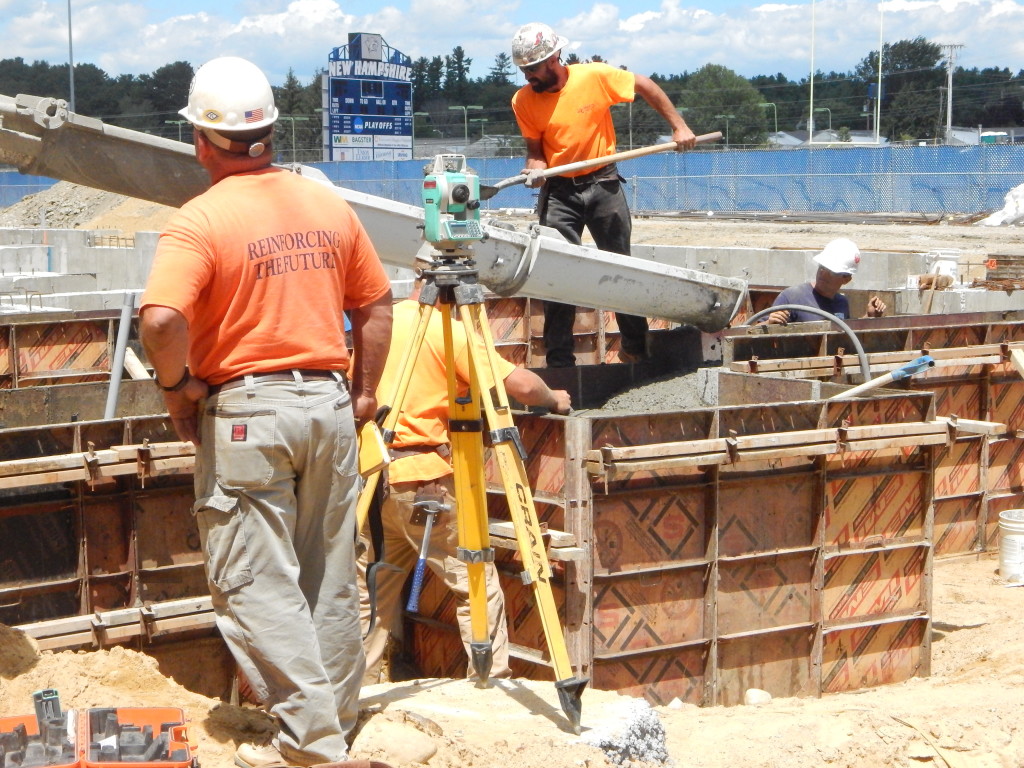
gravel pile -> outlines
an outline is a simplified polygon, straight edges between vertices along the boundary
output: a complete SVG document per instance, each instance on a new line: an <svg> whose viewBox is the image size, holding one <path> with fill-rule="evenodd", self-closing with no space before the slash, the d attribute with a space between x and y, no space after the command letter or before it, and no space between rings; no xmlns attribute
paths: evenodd
<svg viewBox="0 0 1024 768"><path fill-rule="evenodd" d="M0 226L15 228L37 228L78 229L131 198L84 186L62 181L41 192L27 196L17 203L0 211Z"/></svg>

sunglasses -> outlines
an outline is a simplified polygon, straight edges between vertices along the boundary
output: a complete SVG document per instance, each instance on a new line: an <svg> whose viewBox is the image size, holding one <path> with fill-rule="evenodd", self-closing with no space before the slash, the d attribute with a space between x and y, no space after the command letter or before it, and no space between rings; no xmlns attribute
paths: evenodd
<svg viewBox="0 0 1024 768"><path fill-rule="evenodd" d="M535 72L543 66L545 62L543 61L532 65L519 67L522 72L526 74L531 74Z"/></svg>

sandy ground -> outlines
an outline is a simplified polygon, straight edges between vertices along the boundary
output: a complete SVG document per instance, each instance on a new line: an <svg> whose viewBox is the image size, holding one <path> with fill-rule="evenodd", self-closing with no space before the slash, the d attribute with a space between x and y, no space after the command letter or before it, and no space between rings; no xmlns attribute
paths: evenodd
<svg viewBox="0 0 1024 768"><path fill-rule="evenodd" d="M935 564L931 676L870 690L815 699L777 699L759 706L697 708L691 704L656 708L652 717L640 701L587 688L583 696L583 733L577 737L567 727L552 684L515 680L480 689L462 680L426 680L382 685L364 690L365 724L353 747L353 757L383 759L398 767L428 759L431 768L477 768L508 765L520 768L588 768L640 762L714 768L879 768L883 766L942 766L948 768L1010 768L1024 765L1024 637L1020 625L1024 592L1000 581L997 560L968 558ZM237 707L191 693L160 674L153 659L129 650L39 653L25 635L0 626L0 716L31 713L33 691L57 688L65 707L124 706L178 706L185 709L203 768L230 768L234 746L243 741L267 739L273 726L258 709ZM671 244L817 248L835 236L850 236L864 249L921 251L953 247L980 261L1000 255L1024 256L1024 239L1015 227L990 228L948 221L929 224L740 221L708 216L696 219L638 218L633 241ZM158 232L172 210L64 184L0 213L0 226L47 226ZM639 752L628 753L627 744L644 745Z"/></svg>
<svg viewBox="0 0 1024 768"><path fill-rule="evenodd" d="M647 764L725 768L880 768L884 766L940 766L944 768L1013 768L1024 765L1024 640L1019 625L1024 591L1007 586L998 578L998 560L969 558L935 564L931 676L858 692L803 699L775 699L766 704L699 708L690 704L649 709L640 701L588 688L583 695L583 732L577 736L567 727L552 684L520 680L504 681L484 690L462 680L422 680L374 686L363 690L364 726L353 747L353 757L388 760L393 766L413 766L427 755L430 768L478 768L494 766L525 768L599 768L647 758ZM176 706L185 710L203 768L229 768L236 743L267 738L272 725L260 711L204 698L161 676L153 660L138 652L120 649L90 652L37 652L27 636L0 626L0 716L32 713L32 692L56 688L65 708L116 706Z"/></svg>

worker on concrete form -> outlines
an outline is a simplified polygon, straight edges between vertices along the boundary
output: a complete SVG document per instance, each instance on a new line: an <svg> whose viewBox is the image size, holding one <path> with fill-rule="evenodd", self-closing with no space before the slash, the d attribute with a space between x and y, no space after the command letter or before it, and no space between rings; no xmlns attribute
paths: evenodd
<svg viewBox="0 0 1024 768"><path fill-rule="evenodd" d="M853 241L846 238L838 238L829 242L822 251L815 255L813 260L818 266L813 282L804 283L787 288L778 295L772 306L789 304L818 308L843 320L850 318L850 310L848 298L840 292L841 288L851 281L861 260L860 250ZM798 309L782 309L770 313L766 322L772 324L784 324L790 322L804 322L827 319L821 315ZM882 317L887 307L878 296L872 296L869 300L865 317Z"/></svg>
<svg viewBox="0 0 1024 768"><path fill-rule="evenodd" d="M472 636L467 565L457 557L458 538L457 515L448 427L449 407L442 308L432 313L415 364L415 373L409 385L396 425L382 510L383 546L379 562L394 567L378 569L374 597L377 617L370 631L371 597L365 587L366 558L360 557L361 610L367 671L364 684L380 683L382 662L389 636L400 628L402 586L418 558L425 531L425 515L413 506L418 501L433 500L447 506L432 525L426 565L455 595L457 621L468 658ZM416 260L417 277L410 298L394 305L394 333L377 399L390 397L417 324L420 308L418 297L424 284L423 271L431 262ZM568 391L550 389L537 374L499 358L497 371L509 396L520 403L567 415L572 408ZM484 564L488 620L492 642L492 662L490 677L501 678L511 676L504 598L493 562ZM460 395L467 393L470 380L469 340L461 321L452 324L454 360ZM480 389L486 393L490 385L482 382ZM476 673L468 664L469 677Z"/></svg>
<svg viewBox="0 0 1024 768"><path fill-rule="evenodd" d="M564 65L560 53L569 42L543 23L529 23L519 29L512 40L512 58L528 81L513 97L512 106L527 147L524 173L615 154L616 139L610 107L616 104L633 101L637 93L667 121L679 150L694 148L697 139L664 91L648 77L600 63ZM585 227L600 250L621 254L630 254L631 218L621 178L614 162L592 171L581 170L545 179L529 178L526 185L541 188L538 203L539 223L556 229L570 242L579 244ZM573 331L575 306L545 301L544 337L547 367L575 366ZM637 363L647 357L647 319L617 312L620 335L620 360Z"/></svg>
<svg viewBox="0 0 1024 768"><path fill-rule="evenodd" d="M193 125L196 156L211 178L212 187L183 206L162 233L140 310L142 340L178 436L196 444L194 505L217 627L245 676L280 728L270 745L240 744L234 758L240 768L299 766L345 761L358 716L358 695L364 671L356 578L357 424L375 415L376 392L391 336L391 283L367 234L348 204L328 187L271 165L273 127L278 115L269 81L255 65L241 58L223 57L204 64L195 74L183 116ZM358 361L347 385L349 361L342 313L349 311Z"/></svg>

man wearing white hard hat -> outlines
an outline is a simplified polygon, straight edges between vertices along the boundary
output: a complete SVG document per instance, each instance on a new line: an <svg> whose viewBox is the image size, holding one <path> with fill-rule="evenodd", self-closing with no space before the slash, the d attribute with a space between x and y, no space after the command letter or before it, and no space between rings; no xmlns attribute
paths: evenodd
<svg viewBox="0 0 1024 768"><path fill-rule="evenodd" d="M512 40L512 58L528 82L513 97L512 106L527 149L525 173L611 155L617 151L611 107L619 103L631 103L638 94L666 120L679 151L695 147L696 138L666 93L650 78L600 62L566 65L561 62L561 51L569 42L544 23L529 23L520 28ZM579 244L585 227L600 250L626 255L630 253L631 215L622 186L624 182L613 162L593 170L579 170L547 179L527 180L527 186L541 186L538 204L540 223L558 230L570 243ZM575 306L545 301L544 339L547 367L575 366L573 329ZM620 336L619 360L636 363L646 357L647 318L617 313Z"/></svg>
<svg viewBox="0 0 1024 768"><path fill-rule="evenodd" d="M356 579L357 424L376 413L376 391L389 347L392 315L390 281L369 238L350 206L327 186L271 165L273 125L279 116L268 79L253 63L236 57L221 57L204 64L195 74L183 115L192 125L197 159L210 176L211 188L182 206L163 231L140 307L140 335L178 438L195 443L195 514L218 629L253 690L280 727L270 745L240 744L233 759L240 768L273 768L344 762L357 723L359 691L364 670ZM344 313L349 312L358 359L353 363L347 348Z"/></svg>
<svg viewBox="0 0 1024 768"><path fill-rule="evenodd" d="M787 305L797 305L818 308L842 320L851 318L848 298L839 291L852 280L861 260L860 250L853 241L846 238L838 238L831 241L813 259L818 266L813 282L792 286L782 291L774 301L772 306ZM798 309L782 309L771 313L766 322L773 324L782 324L790 322L805 322L828 319L819 314ZM887 307L878 296L871 296L865 317L882 317Z"/></svg>

